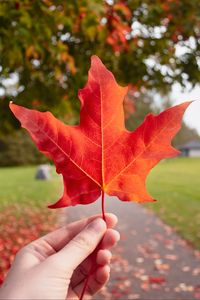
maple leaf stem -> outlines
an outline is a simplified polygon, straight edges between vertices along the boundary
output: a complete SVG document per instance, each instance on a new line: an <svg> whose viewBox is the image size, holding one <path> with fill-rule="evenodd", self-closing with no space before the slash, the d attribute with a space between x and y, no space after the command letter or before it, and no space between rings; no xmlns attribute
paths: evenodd
<svg viewBox="0 0 200 300"><path fill-rule="evenodd" d="M91 267L85 280L83 288L79 300L83 300L83 298L85 294L86 290L88 286L89 281L91 277L95 272L98 267L98 265L96 263L97 258L97 254L98 252L101 248L100 243L91 255L90 260L91 258L93 262L94 262Z"/></svg>
<svg viewBox="0 0 200 300"><path fill-rule="evenodd" d="M92 266L85 281L79 300L83 300L84 295L87 287L88 285L89 280L91 276L94 272L95 270L94 266ZM101 197L101 201L102 215L103 220L106 222L105 211L105 193L102 189ZM94 253L96 255L99 249L99 245Z"/></svg>
<svg viewBox="0 0 200 300"><path fill-rule="evenodd" d="M83 300L84 295L87 287L88 286L88 282L90 278L90 277L92 274L91 270L87 277L84 284L83 291L82 289L81 295L79 299L79 300Z"/></svg>
<svg viewBox="0 0 200 300"><path fill-rule="evenodd" d="M102 189L101 200L102 213L102 217L105 222L106 222L105 211L105 194L103 190Z"/></svg>

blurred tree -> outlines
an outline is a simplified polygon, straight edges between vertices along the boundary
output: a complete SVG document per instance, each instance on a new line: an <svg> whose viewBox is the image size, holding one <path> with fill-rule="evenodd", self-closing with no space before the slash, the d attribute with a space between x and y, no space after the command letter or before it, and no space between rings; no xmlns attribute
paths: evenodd
<svg viewBox="0 0 200 300"><path fill-rule="evenodd" d="M132 101L134 105L134 114L126 114L126 128L131 131L136 129L143 121L148 113L153 111L154 112L159 112L154 106L154 102L153 95L149 92L145 93L140 92L131 93L130 91L126 97L126 98L129 97L129 102Z"/></svg>
<svg viewBox="0 0 200 300"><path fill-rule="evenodd" d="M30 138L29 134L24 130L16 130L16 131L12 133L0 138L0 166L7 167L5 166L22 165L26 165L37 164L46 163L50 161L44 156L44 155L39 152L37 148L33 142Z"/></svg>
<svg viewBox="0 0 200 300"><path fill-rule="evenodd" d="M164 1L138 0L117 1L87 0L22 0L14 1L0 0L0 80L0 134L8 132L17 127L17 122L13 120L7 107L9 99L14 99L17 103L42 110L50 110L56 115L72 123L78 122L79 101L75 101L78 89L86 83L91 54L97 54L115 75L121 84L131 83L137 91L153 89L163 93L167 92L173 83L177 81L184 85L188 81L194 84L200 81L199 63L200 49L200 2L196 0L168 0Z"/></svg>
<svg viewBox="0 0 200 300"><path fill-rule="evenodd" d="M181 129L176 136L173 141L173 143L175 146L179 146L184 144L189 141L199 141L200 139L200 137L197 131L196 130L191 128L184 123L186 122L183 122Z"/></svg>
<svg viewBox="0 0 200 300"><path fill-rule="evenodd" d="M174 105L168 96L163 96L163 100L159 105L159 106L155 104L154 98L154 94L150 92L145 92L143 95L142 91L140 94L136 93L132 95L128 93L130 100L132 100L133 101L135 110L133 115L128 115L126 121L126 125L127 129L132 130L134 130L142 123L146 116L149 112L154 112L152 113L157 114L166 109ZM179 146L189 141L195 140L199 140L200 138L199 134L196 130L191 128L190 128L183 120L181 129L178 133L173 140L173 145L178 146Z"/></svg>

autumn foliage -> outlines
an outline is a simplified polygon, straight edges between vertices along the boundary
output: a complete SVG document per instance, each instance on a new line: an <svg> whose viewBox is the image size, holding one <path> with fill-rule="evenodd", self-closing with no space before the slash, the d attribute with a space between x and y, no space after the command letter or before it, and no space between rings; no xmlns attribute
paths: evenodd
<svg viewBox="0 0 200 300"><path fill-rule="evenodd" d="M56 166L57 172L63 174L64 188L64 193L61 199L50 207L54 208L80 204L87 204L95 201L100 195L105 193L111 196L116 196L123 201L147 202L155 200L146 192L145 181L149 172L161 159L176 156L179 152L171 146L171 141L180 128L183 114L190 102L186 102L177 106L170 108L156 116L149 114L141 125L133 133L126 130L124 123L123 101L128 89L118 85L112 73L106 68L98 57L93 56L86 86L78 92L81 104L80 121L80 126L69 126L64 124L48 112L42 113L34 110L30 110L12 103L10 105L11 110L20 121L23 127L27 129L40 151L53 160Z"/></svg>
<svg viewBox="0 0 200 300"><path fill-rule="evenodd" d="M17 103L26 107L43 111L50 110L54 115L71 124L78 124L79 102L75 101L78 88L83 85L86 79L89 61L92 54L98 55L115 75L120 84L130 84L137 88L139 92L152 90L166 94L174 83L178 82L183 86L189 81L193 86L200 81L198 58L200 41L199 36L199 22L200 12L198 0L176 0L156 1L146 0L142 1L130 0L101 1L79 0L57 1L49 0L37 1L28 0L24 1L0 1L0 37L1 41L0 54L1 75L0 80L1 87L0 104L0 119L5 120L1 124L0 135L6 135L19 127L7 109L8 103L12 98ZM7 86L7 79L17 77L16 83L12 86Z"/></svg>
<svg viewBox="0 0 200 300"><path fill-rule="evenodd" d="M43 235L52 230L56 229L57 224L56 220L56 216L53 212L49 212L44 208L42 209L38 207L34 206L24 206L22 211L22 206L17 204L13 205L9 205L3 208L0 218L0 229L1 233L0 240L0 254L1 258L0 263L0 285L2 284L5 278L15 256L18 251L24 246Z"/></svg>

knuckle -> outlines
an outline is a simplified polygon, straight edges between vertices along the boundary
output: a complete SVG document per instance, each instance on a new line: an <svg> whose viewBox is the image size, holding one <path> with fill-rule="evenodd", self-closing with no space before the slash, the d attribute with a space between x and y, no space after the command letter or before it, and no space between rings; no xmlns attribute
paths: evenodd
<svg viewBox="0 0 200 300"><path fill-rule="evenodd" d="M81 234L83 235L80 235L74 238L72 241L76 247L80 248L81 249L90 249L92 245L92 237L90 237L90 236L86 234Z"/></svg>
<svg viewBox="0 0 200 300"><path fill-rule="evenodd" d="M23 256L27 251L27 246L24 246L24 247L20 249L17 253L18 256Z"/></svg>
<svg viewBox="0 0 200 300"><path fill-rule="evenodd" d="M27 246L25 246L19 250L16 254L15 256L15 260L19 260L22 259L27 252Z"/></svg>

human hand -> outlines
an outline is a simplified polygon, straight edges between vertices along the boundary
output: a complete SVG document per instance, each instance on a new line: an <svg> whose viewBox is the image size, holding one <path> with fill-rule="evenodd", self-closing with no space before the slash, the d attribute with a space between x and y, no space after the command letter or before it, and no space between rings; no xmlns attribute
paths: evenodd
<svg viewBox="0 0 200 300"><path fill-rule="evenodd" d="M85 293L85 298L89 298L102 288L109 279L111 253L108 249L114 246L119 239L119 233L112 229L117 223L117 219L115 215L111 214L106 214L106 223L99 216L95 216L69 224L32 242L20 250L16 256L8 275L0 291L0 299L60 299L79 299L89 272L91 268L95 271L91 275ZM95 248L97 252L94 257Z"/></svg>

